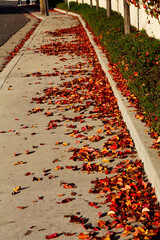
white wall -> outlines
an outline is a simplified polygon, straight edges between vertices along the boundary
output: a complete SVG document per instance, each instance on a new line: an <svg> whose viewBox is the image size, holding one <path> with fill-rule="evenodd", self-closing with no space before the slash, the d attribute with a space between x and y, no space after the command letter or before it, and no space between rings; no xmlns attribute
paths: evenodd
<svg viewBox="0 0 160 240"><path fill-rule="evenodd" d="M137 28L138 28L139 25L139 30L145 29L148 35L155 38L160 39L160 24L157 19L153 18L152 17L147 15L143 7L141 7L138 12L138 10L134 5L131 5L130 10L130 12L131 24ZM123 0L112 0L112 10L119 12L123 16L124 16L123 5ZM105 8L106 8L106 0L99 0L99 6ZM84 3L90 4L90 0L84 0ZM96 6L96 0L92 0L94 6L95 4ZM82 3L82 0L78 0L79 3ZM139 24L138 21L138 13L139 11ZM76 3L76 0L68 0L71 1L75 1ZM149 20L150 22L150 23L148 22ZM160 22L160 17L159 20Z"/></svg>

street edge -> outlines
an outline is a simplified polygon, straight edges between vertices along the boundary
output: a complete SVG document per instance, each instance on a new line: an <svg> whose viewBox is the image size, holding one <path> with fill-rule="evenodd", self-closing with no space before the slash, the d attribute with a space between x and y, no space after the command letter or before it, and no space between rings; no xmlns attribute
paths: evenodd
<svg viewBox="0 0 160 240"><path fill-rule="evenodd" d="M134 142L139 156L144 164L144 168L146 172L147 176L153 187L154 187L158 202L160 202L160 179L157 172L155 167L153 166L151 157L149 153L144 145L142 140L137 130L136 126L129 115L127 110L124 104L123 103L122 96L116 86L116 84L112 77L109 73L108 61L106 57L102 56L103 54L98 47L94 41L92 35L86 27L86 23L85 22L79 14L77 14L56 8L53 10L63 13L78 17L84 28L91 43L94 48L102 68L106 75L110 84L114 94L117 99L118 105L121 112L124 120L126 123L128 129Z"/></svg>
<svg viewBox="0 0 160 240"><path fill-rule="evenodd" d="M30 37L24 44L22 48L21 48L17 54L17 56L16 54L12 60L11 58L11 60L0 73L0 91L3 86L10 73L11 73L13 69L19 61L24 54L26 50L29 46L30 44L38 33L40 29L43 24L45 19L44 18L42 19L41 17L41 21L42 20L34 31L32 35Z"/></svg>

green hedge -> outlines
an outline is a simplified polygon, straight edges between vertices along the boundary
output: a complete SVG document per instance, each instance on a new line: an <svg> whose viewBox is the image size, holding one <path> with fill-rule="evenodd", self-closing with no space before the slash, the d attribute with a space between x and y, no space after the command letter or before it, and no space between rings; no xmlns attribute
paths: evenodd
<svg viewBox="0 0 160 240"><path fill-rule="evenodd" d="M106 11L104 8L100 8L98 12L95 7L90 8L89 4L77 4L74 2L70 2L70 11L78 13L87 21L90 27L96 36L101 37L101 42L109 54L110 58L112 62L117 64L123 76L127 81L130 91L138 98L140 106L145 116L151 123L151 130L156 132L160 135L160 83L159 79L160 75L160 41L154 38L149 37L144 31L138 31L133 27L131 27L131 34L124 35L123 18L119 13L113 12L111 17L106 18ZM59 8L67 10L67 3L61 3L56 6Z"/></svg>

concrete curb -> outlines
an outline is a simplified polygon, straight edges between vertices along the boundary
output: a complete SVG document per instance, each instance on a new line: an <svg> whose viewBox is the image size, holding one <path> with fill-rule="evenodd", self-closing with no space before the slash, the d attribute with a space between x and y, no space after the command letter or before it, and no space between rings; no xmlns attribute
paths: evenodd
<svg viewBox="0 0 160 240"><path fill-rule="evenodd" d="M144 164L144 168L147 174L149 181L153 184L151 185L155 188L155 192L157 196L158 201L160 202L160 175L157 170L157 164L154 160L151 154L148 150L144 144L144 142L142 139L140 131L137 126L137 124L142 124L139 120L134 117L134 122L133 120L133 116L131 117L128 111L124 102L125 101L120 92L116 87L116 84L112 77L109 73L108 60L102 55L104 55L101 51L97 46L93 39L92 35L88 30L86 27L86 23L85 22L79 14L74 14L76 13L69 12L55 8L56 11L78 17L84 28L88 36L90 41L96 52L98 58L103 70L105 73L107 77L112 88L114 94L117 99L120 111L121 111L123 118L126 123L128 130L129 130L140 158ZM147 134L146 132L146 137L150 137Z"/></svg>
<svg viewBox="0 0 160 240"><path fill-rule="evenodd" d="M19 61L23 55L24 55L26 50L29 46L30 44L33 40L39 31L44 22L44 18L43 20L38 26L35 30L34 32L19 51L15 57L9 62L0 74L0 89L2 88L6 80L13 69Z"/></svg>

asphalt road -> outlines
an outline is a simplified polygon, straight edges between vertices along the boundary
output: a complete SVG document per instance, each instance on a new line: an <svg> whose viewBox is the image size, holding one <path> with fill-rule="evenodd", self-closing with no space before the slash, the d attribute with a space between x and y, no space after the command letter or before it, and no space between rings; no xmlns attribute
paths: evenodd
<svg viewBox="0 0 160 240"><path fill-rule="evenodd" d="M18 1L8 1L2 0L4 1L0 1L0 46L1 46L14 34L26 24L29 20L17 7Z"/></svg>

